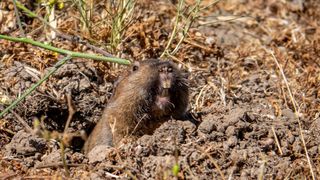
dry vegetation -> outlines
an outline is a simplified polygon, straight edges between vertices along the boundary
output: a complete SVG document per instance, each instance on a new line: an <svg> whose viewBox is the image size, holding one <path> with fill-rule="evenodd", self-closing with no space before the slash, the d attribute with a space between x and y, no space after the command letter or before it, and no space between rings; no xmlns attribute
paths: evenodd
<svg viewBox="0 0 320 180"><path fill-rule="evenodd" d="M114 81L123 70L123 66L81 58L76 58L64 65L35 91L10 112L0 118L0 178L9 179L18 177L33 178L58 178L68 176L74 178L97 178L168 179L313 179L320 177L320 30L320 3L316 0L241 0L221 0L216 5L214 1L160 1L132 0L115 2L90 0L54 1L20 1L23 5L39 17L32 17L21 10L15 12L13 1L3 0L0 3L0 34L17 37L26 37L61 48L77 52L109 54L134 61L161 57L171 59L190 71L190 109L201 122L197 125L184 121L171 120L162 125L152 136L144 136L136 142L128 142L120 147L106 151L108 158L98 163L89 163L87 158L77 150L80 145L74 144L61 150L62 136L71 106L67 97L71 97L75 112L67 131L74 134L91 128L99 118L104 107L112 93ZM32 85L41 79L63 55L27 44L0 39L0 112ZM67 161L64 166L61 159ZM19 19L14 14L19 13Z"/></svg>

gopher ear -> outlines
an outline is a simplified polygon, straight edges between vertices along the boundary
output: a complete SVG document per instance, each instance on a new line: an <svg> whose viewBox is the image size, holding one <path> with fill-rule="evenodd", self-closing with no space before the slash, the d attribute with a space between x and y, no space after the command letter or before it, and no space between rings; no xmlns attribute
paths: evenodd
<svg viewBox="0 0 320 180"><path fill-rule="evenodd" d="M140 66L140 62L136 61L136 63L135 61L132 67L132 71L137 71L138 70Z"/></svg>

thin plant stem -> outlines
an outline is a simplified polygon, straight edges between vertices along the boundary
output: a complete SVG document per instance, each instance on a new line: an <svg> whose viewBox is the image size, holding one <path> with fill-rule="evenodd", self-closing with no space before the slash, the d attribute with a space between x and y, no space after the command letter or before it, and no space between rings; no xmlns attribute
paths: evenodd
<svg viewBox="0 0 320 180"><path fill-rule="evenodd" d="M46 49L62 54L69 55L73 58L86 58L96 60L98 60L110 62L117 63L125 65L130 65L130 61L123 59L114 57L110 57L100 56L93 54L91 54L76 52L71 51L58 48L48 45L42 43L37 41L33 41L32 39L26 38L20 38L2 35L0 33L0 39L4 39L16 42L21 42L30 44Z"/></svg>
<svg viewBox="0 0 320 180"><path fill-rule="evenodd" d="M293 104L296 120L297 118L300 134L304 149L307 160L310 170L311 175L313 180L315 180L316 179L315 174L314 174L312 165L311 160L309 156L305 141L304 136L302 129L302 125L299 116L299 110L297 106L297 104L294 97L288 82L283 70L279 62L272 51L268 51L266 48L265 51L270 53L279 70L284 81L290 97L291 103Z"/></svg>
<svg viewBox="0 0 320 180"><path fill-rule="evenodd" d="M17 6L17 4L16 0L13 0L15 14L17 21L20 31L21 34L20 35L24 37L25 37L25 34L23 30L19 14Z"/></svg>
<svg viewBox="0 0 320 180"><path fill-rule="evenodd" d="M185 39L188 34L188 32L194 21L198 18L198 14L200 11L201 10L200 5L202 1L201 0L197 0L195 5L191 6L187 17L184 17L183 12L182 12L184 0L180 0L179 3L177 10L178 11L177 14L175 23L174 28L171 35L166 47L160 57L162 57L165 55L174 55L179 49L182 43ZM173 40L176 36L178 32L179 31L182 35L182 36L179 40L175 48L170 53L168 50ZM179 23L180 19L185 22L181 30L178 30Z"/></svg>
<svg viewBox="0 0 320 180"><path fill-rule="evenodd" d="M71 176L70 175L70 174L66 160L65 155L65 147L63 143L63 142L58 143L60 144L61 154L62 163L64 168L66 172L67 177Z"/></svg>
<svg viewBox="0 0 320 180"><path fill-rule="evenodd" d="M117 2L115 1L111 2L111 8L114 8L112 9L107 9L108 14L112 17L111 19L111 23L109 26L111 29L110 45L111 51L116 52L117 48L121 42L121 39L123 35L123 32L127 26L131 23L133 11L135 6L135 2L131 0L127 0L129 1L121 1Z"/></svg>
<svg viewBox="0 0 320 180"><path fill-rule="evenodd" d="M182 7L184 2L184 0L179 0L178 10L175 23L174 28L172 32L169 40L166 46L164 51L163 52L160 57L161 59L168 51L169 47L170 47L175 36L177 32L178 28L178 24L180 19Z"/></svg>
<svg viewBox="0 0 320 180"><path fill-rule="evenodd" d="M258 180L263 180L264 178L265 168L266 164L266 160L264 156L263 155L260 167L260 171L258 175Z"/></svg>
<svg viewBox="0 0 320 180"><path fill-rule="evenodd" d="M69 56L67 56L57 62L49 72L41 79L35 84L26 91L17 99L6 108L0 113L0 119L5 114L12 109L19 103L23 100L30 94L39 86L45 81L55 72L64 64L73 57Z"/></svg>
<svg viewBox="0 0 320 180"><path fill-rule="evenodd" d="M170 54L173 55L179 50L181 44L187 35L190 28L195 19L198 17L198 14L200 6L201 1L199 0L197 0L197 3L196 4L192 9L190 13L191 14L188 18L185 26L182 32L182 36L179 41L175 48Z"/></svg>
<svg viewBox="0 0 320 180"><path fill-rule="evenodd" d="M58 30L52 26L51 26L49 22L48 22L43 18L39 16L33 12L31 11L22 4L21 3L17 1L16 3L17 7L27 14L29 16L33 18L37 18L43 23L50 28L55 32L56 32L58 36L67 40L72 41L73 41L78 38L78 37L67 35L66 35L62 33ZM76 42L78 42L85 45L86 46L104 55L105 56L110 57L114 57L111 54L99 48L94 46L87 42L83 40L80 39Z"/></svg>
<svg viewBox="0 0 320 180"><path fill-rule="evenodd" d="M74 2L76 5L81 17L80 19L83 25L84 30L88 32L89 32L90 36L91 35L91 31L90 16L88 13L89 13L87 9L87 5L88 6L83 0L74 0Z"/></svg>
<svg viewBox="0 0 320 180"><path fill-rule="evenodd" d="M214 1L208 5L200 9L200 11L204 10L214 5L215 5L219 2L221 1L219 0L215 0L217 1Z"/></svg>
<svg viewBox="0 0 320 180"><path fill-rule="evenodd" d="M16 2L17 7L22 10L26 13L27 13L27 15L33 18L34 17L38 18L42 21L46 21L44 19L38 16L36 16L38 15L34 13L28 9L22 4L18 1L15 0ZM49 24L48 21L47 23Z"/></svg>
<svg viewBox="0 0 320 180"><path fill-rule="evenodd" d="M283 154L279 141L277 136L275 132L274 126L270 127L272 128L272 130L276 143L277 146L279 150L280 155L282 156Z"/></svg>

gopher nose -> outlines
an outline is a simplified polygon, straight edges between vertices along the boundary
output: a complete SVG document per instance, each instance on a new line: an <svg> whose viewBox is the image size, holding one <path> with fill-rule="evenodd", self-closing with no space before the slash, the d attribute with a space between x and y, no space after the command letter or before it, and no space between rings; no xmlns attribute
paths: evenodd
<svg viewBox="0 0 320 180"><path fill-rule="evenodd" d="M162 88L167 89L169 89L171 87L171 83L170 79L166 78L162 80Z"/></svg>

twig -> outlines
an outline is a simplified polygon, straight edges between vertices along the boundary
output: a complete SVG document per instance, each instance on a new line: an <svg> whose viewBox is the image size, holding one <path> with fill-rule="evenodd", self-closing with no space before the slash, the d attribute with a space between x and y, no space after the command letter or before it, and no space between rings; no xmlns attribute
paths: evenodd
<svg viewBox="0 0 320 180"><path fill-rule="evenodd" d="M207 150L203 150L200 146L196 144L197 148L208 157L211 162L213 163L220 175L222 179L223 180L225 180L225 177L222 171L221 170L220 166L218 164L207 151L210 150L211 147L210 146Z"/></svg>
<svg viewBox="0 0 320 180"><path fill-rule="evenodd" d="M218 23L227 22L231 22L235 20L237 20L243 18L250 18L252 17L244 16L236 16L229 19L221 20L218 19L218 20L207 21L205 22L203 21L199 21L199 25L201 26L210 25Z"/></svg>
<svg viewBox="0 0 320 180"><path fill-rule="evenodd" d="M204 50L208 52L213 52L213 50L209 48L204 46L204 45L199 44L196 42L191 40L185 39L183 41L189 44Z"/></svg>
<svg viewBox="0 0 320 180"><path fill-rule="evenodd" d="M297 119L300 133L301 138L304 148L307 160L310 170L311 175L313 180L317 179L316 178L315 175L313 171L313 169L310 158L308 154L308 152L304 138L304 135L303 135L301 122L299 118L299 110L297 107L296 102L291 91L289 84L285 75L282 68L277 59L272 51L268 51L266 48L265 51L270 53L277 66L278 67L284 81L290 97L290 99L293 105L296 119Z"/></svg>
<svg viewBox="0 0 320 180"><path fill-rule="evenodd" d="M80 39L79 42L79 43L83 44L93 50L94 50L99 53L107 57L114 57L113 55L103 50L102 49L88 43L89 42L85 42L85 41ZM66 39L65 37L67 36L65 35L64 35L61 33L57 33L57 37L58 36ZM67 40L71 41L69 39L69 38Z"/></svg>
<svg viewBox="0 0 320 180"><path fill-rule="evenodd" d="M189 162L187 162L186 169L188 170L189 174L191 177L190 178L195 180L199 180L200 179L196 176L194 174L191 169L190 164L189 166Z"/></svg>
<svg viewBox="0 0 320 180"><path fill-rule="evenodd" d="M168 54L168 50L170 46L171 45L173 40L176 35L178 27L178 24L180 19L182 7L184 3L184 0L179 0L178 9L178 10L177 14L175 18L176 18L175 21L176 19L175 23L174 28L172 32L169 40L166 46L164 51L163 52L160 57L161 59L167 52Z"/></svg>
<svg viewBox="0 0 320 180"><path fill-rule="evenodd" d="M169 58L170 57L173 61L175 61L188 69L189 72L193 71L192 70L191 66L178 59L178 58L173 55L169 54L167 54Z"/></svg>
<svg viewBox="0 0 320 180"><path fill-rule="evenodd" d="M69 112L67 121L65 125L64 134L63 136L65 136L66 133L72 119L75 112L76 112L74 108L74 106L72 102L71 92L69 91L66 96L68 106L68 110Z"/></svg>
<svg viewBox="0 0 320 180"><path fill-rule="evenodd" d="M201 89L196 99L195 106L196 106L196 110L199 111L200 107L199 102L200 98L204 92L205 90L209 85L204 85Z"/></svg>
<svg viewBox="0 0 320 180"><path fill-rule="evenodd" d="M51 176L36 175L33 175L29 176L25 176L22 178L19 179L64 179L60 176L62 175L55 176L49 175Z"/></svg>
<svg viewBox="0 0 320 180"><path fill-rule="evenodd" d="M190 15L188 16L186 24L183 29L182 34L182 36L177 44L175 48L170 54L175 54L179 49L181 44L184 40L188 33L188 32L192 25L195 20L198 16L199 11L200 7L201 0L197 0L196 4L193 6L191 12L190 10Z"/></svg>
<svg viewBox="0 0 320 180"><path fill-rule="evenodd" d="M92 27L91 25L90 16L87 11L87 6L86 8L87 4L84 1L80 0L81 1L77 0L73 0L73 1L76 5L77 8L80 15L80 19L83 25L83 29L88 32L89 32L90 36L91 34L91 27Z"/></svg>
<svg viewBox="0 0 320 180"><path fill-rule="evenodd" d="M289 94L289 95L294 107L294 111L297 112L298 112L298 111L297 107L296 102L291 91L291 89L288 82L286 77L281 66L275 56L273 52L269 51L269 52L272 56L272 57L276 64L279 69L280 72L284 81Z"/></svg>
<svg viewBox="0 0 320 180"><path fill-rule="evenodd" d="M228 179L228 180L232 180L233 179L233 175L234 171L232 171L229 176Z"/></svg>
<svg viewBox="0 0 320 180"><path fill-rule="evenodd" d="M126 174L131 178L135 180L139 179L130 172L132 171L138 171L138 170L131 167L125 166L124 165L120 166L112 165L108 165L104 164L103 166L107 168L113 168L119 170L123 170L125 174ZM120 161L122 161L121 158ZM123 164L123 162L120 163ZM128 169L130 170L127 170Z"/></svg>
<svg viewBox="0 0 320 180"><path fill-rule="evenodd" d="M57 62L53 68L40 80L35 84L27 90L17 99L12 103L5 109L0 113L0 118L10 110L12 109L19 103L24 99L30 94L39 86L51 76L54 72L58 70L58 68L62 66L64 64L69 60L71 59L71 56L67 56Z"/></svg>
<svg viewBox="0 0 320 180"><path fill-rule="evenodd" d="M61 158L63 166L66 172L67 177L71 176L70 175L70 172L69 171L67 162L66 161L65 154L64 150L65 152L65 147L63 142L60 142L59 145L60 145L61 153Z"/></svg>
<svg viewBox="0 0 320 180"><path fill-rule="evenodd" d="M46 49L63 54L68 55L73 58L86 58L90 59L97 60L112 62L121 64L126 65L130 65L130 61L124 59L112 57L106 57L93 54L88 54L84 53L76 52L71 51L58 48L48 45L42 43L28 38L21 38L13 37L2 35L0 33L0 39L4 39L16 42L21 42L30 44Z"/></svg>
<svg viewBox="0 0 320 180"><path fill-rule="evenodd" d="M108 172L105 172L106 175L111 177L114 178L120 178L120 176L114 175Z"/></svg>
<svg viewBox="0 0 320 180"><path fill-rule="evenodd" d="M59 162L55 163L52 163L39 165L35 167L36 169L47 168L58 167L62 167L64 166L63 162ZM70 167L77 167L85 165L83 164L75 164L67 163L66 165Z"/></svg>
<svg viewBox="0 0 320 180"><path fill-rule="evenodd" d="M262 157L262 163L261 161L260 171L258 175L258 180L263 180L264 178L263 179L264 175L266 161L265 157Z"/></svg>
<svg viewBox="0 0 320 180"><path fill-rule="evenodd" d="M147 118L147 116L145 113L140 119L138 122L130 135L130 136L134 135L132 134L135 133L136 130L142 121L146 118Z"/></svg>
<svg viewBox="0 0 320 180"><path fill-rule="evenodd" d="M4 131L12 135L15 135L16 133L8 129L4 128L0 126L0 130ZM4 136L6 136L9 140L10 138L10 137L4 134Z"/></svg>
<svg viewBox="0 0 320 180"><path fill-rule="evenodd" d="M0 179L3 180L9 179L13 179L13 176L15 176L19 173L13 173L9 174L4 174L6 175L0 174Z"/></svg>
<svg viewBox="0 0 320 180"><path fill-rule="evenodd" d="M216 0L214 1L208 5L200 9L200 11L204 10L212 6L218 4L216 3L220 2L220 0Z"/></svg>
<svg viewBox="0 0 320 180"><path fill-rule="evenodd" d="M21 34L24 38L25 36L25 32L23 30L19 14L17 7L17 3L16 0L13 0L15 14L16 18L20 31Z"/></svg>
<svg viewBox="0 0 320 180"><path fill-rule="evenodd" d="M219 73L220 81L221 85L220 89L220 93L219 93L221 100L223 103L226 108L227 103L226 100L225 85L225 81L221 75L221 73Z"/></svg>
<svg viewBox="0 0 320 180"><path fill-rule="evenodd" d="M76 112L73 104L72 101L71 91L70 91L65 95L68 107L68 110L69 112L67 120L65 126L62 136L62 139L60 139L60 143L62 144L61 148L63 148L69 145L72 139L73 138L77 136L73 133L67 133L68 128L75 113ZM62 161L63 163L66 163L64 156L61 157L63 158ZM65 164L65 169L67 169L67 165Z"/></svg>
<svg viewBox="0 0 320 180"><path fill-rule="evenodd" d="M25 129L28 133L32 133L33 129L23 120L21 116L20 116L16 113L14 111L10 111L16 118L24 127Z"/></svg>
<svg viewBox="0 0 320 180"><path fill-rule="evenodd" d="M272 130L276 143L279 150L281 157L283 154L279 141L275 132L275 130L273 126L272 125Z"/></svg>

